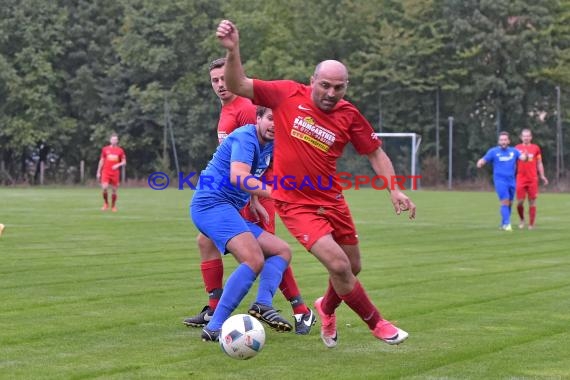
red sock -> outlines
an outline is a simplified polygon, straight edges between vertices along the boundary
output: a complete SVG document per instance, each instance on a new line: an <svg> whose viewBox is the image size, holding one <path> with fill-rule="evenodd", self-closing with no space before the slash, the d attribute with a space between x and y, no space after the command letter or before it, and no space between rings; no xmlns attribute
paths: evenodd
<svg viewBox="0 0 570 380"><path fill-rule="evenodd" d="M521 221L525 220L524 219L524 205L522 204L518 204L517 207L518 214L520 218Z"/></svg>
<svg viewBox="0 0 570 380"><path fill-rule="evenodd" d="M340 296L345 303L354 311L355 311L368 326L372 331L376 326L377 324L382 318L378 309L373 304L358 280L357 281L353 289L350 293Z"/></svg>
<svg viewBox="0 0 570 380"><path fill-rule="evenodd" d="M534 226L536 215L536 206L530 206L529 209L530 221L530 225L533 226Z"/></svg>
<svg viewBox="0 0 570 380"><path fill-rule="evenodd" d="M112 207L115 207L116 202L117 198L117 194L115 193L113 193L112 196Z"/></svg>
<svg viewBox="0 0 570 380"><path fill-rule="evenodd" d="M309 311L302 298L292 270L290 265L284 272L279 287L281 291L287 300L291 303L294 314L304 314L309 312Z"/></svg>
<svg viewBox="0 0 570 380"><path fill-rule="evenodd" d="M214 310L217 306L222 293L223 285L223 262L221 258L219 259L209 260L201 263L201 271L206 291L209 295L209 307Z"/></svg>
<svg viewBox="0 0 570 380"><path fill-rule="evenodd" d="M342 301L341 297L337 294L329 278L329 284L322 301L322 310L327 314L333 314Z"/></svg>
<svg viewBox="0 0 570 380"><path fill-rule="evenodd" d="M108 194L107 190L103 190L102 195L104 200L104 204L107 205L108 205Z"/></svg>

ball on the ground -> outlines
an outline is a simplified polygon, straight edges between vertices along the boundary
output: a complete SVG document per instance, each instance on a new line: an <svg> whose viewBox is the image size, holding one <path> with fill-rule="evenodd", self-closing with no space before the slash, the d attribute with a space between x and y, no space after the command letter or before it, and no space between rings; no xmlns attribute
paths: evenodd
<svg viewBox="0 0 570 380"><path fill-rule="evenodd" d="M233 358L242 360L249 359L257 355L263 348L265 341L265 331L261 323L255 318L246 314L237 314L229 318L223 323L220 334L219 340L222 350L229 356Z"/></svg>

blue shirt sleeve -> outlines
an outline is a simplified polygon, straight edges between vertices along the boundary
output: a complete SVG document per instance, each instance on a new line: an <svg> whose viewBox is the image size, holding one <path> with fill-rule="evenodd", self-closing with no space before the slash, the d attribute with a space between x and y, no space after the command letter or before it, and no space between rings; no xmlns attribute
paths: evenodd
<svg viewBox="0 0 570 380"><path fill-rule="evenodd" d="M489 149L483 158L487 163L492 163L494 159L495 155L494 154L494 148L490 148L492 149Z"/></svg>
<svg viewBox="0 0 570 380"><path fill-rule="evenodd" d="M255 154L257 149L258 143L250 134L246 133L240 133L233 136L237 137L232 141L231 151L230 162L239 162L244 163L252 167L258 167L256 162L254 166L254 161L257 155Z"/></svg>

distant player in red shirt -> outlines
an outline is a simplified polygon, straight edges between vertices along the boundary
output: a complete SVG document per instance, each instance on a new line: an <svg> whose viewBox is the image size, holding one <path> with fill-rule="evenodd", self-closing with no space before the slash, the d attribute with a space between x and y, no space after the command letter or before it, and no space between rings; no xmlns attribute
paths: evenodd
<svg viewBox="0 0 570 380"><path fill-rule="evenodd" d="M544 171L544 167L542 161L541 150L539 146L531 143L532 139L532 132L528 129L523 129L520 136L522 143L515 146L515 148L528 156L527 161L518 161L517 169L516 182L517 209L520 219L519 228L523 229L525 225L524 210L524 201L528 195L529 209L529 221L528 228L533 229L535 224L536 214L536 201L538 194L538 175L545 185L548 185L548 180L545 176Z"/></svg>
<svg viewBox="0 0 570 380"><path fill-rule="evenodd" d="M224 72L225 58L221 58L212 62L209 67L211 84L222 105L217 131L219 144L231 133L236 129L247 124L256 124L256 107L249 98L240 97L227 90L224 79ZM201 257L201 270L206 290L209 295L209 302L198 315L187 318L182 322L187 326L198 327L205 326L216 308L223 291L223 262L220 253L211 240L202 234L198 234L197 240ZM314 313L305 305L290 265L285 271L279 287L284 296L291 304L295 321L295 333L304 335L308 334L316 319ZM275 233L275 208L273 199L252 196L252 200L240 211L244 218L257 224L264 230L273 234ZM267 323L271 326L271 321L264 317L264 313L254 303L248 312ZM271 166L264 174L265 181L270 181L273 177Z"/></svg>
<svg viewBox="0 0 570 380"><path fill-rule="evenodd" d="M108 199L108 188L110 184L112 188L112 211L117 212L116 202L117 200L117 192L120 181L120 168L126 165L126 156L123 149L118 146L118 135L114 133L110 138L110 145L106 146L102 148L101 154L97 170L97 179L101 181L102 192L104 203L102 210L104 211L109 208Z"/></svg>
<svg viewBox="0 0 570 380"><path fill-rule="evenodd" d="M343 300L368 326L375 337L389 344L399 344L408 337L408 333L396 327L382 317L356 277L361 268L357 234L336 173L336 160L341 156L346 143L351 142L359 153L367 156L375 172L385 178L391 178L395 175L391 161L381 148L381 141L377 139L371 126L355 106L343 99L348 85L348 75L346 67L338 61L323 61L317 65L309 86L291 81L268 81L256 80L246 77L241 63L238 31L235 25L224 19L218 26L216 34L221 44L227 51L227 60L224 72L227 88L237 94L252 99L254 103L273 109L275 124L274 179L272 197L276 199L276 209L283 222L293 236L325 266L329 273L329 286L324 296L316 300L315 305L322 321L321 338L327 347L337 346L337 335L335 310ZM415 217L415 206L407 196L398 189L393 189L390 194L396 213L409 209L411 219ZM317 184L319 179L328 186L298 186L299 182Z"/></svg>

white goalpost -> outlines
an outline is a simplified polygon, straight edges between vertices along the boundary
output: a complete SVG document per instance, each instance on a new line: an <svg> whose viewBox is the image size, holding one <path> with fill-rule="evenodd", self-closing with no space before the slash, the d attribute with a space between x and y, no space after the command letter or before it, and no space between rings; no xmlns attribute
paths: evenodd
<svg viewBox="0 0 570 380"><path fill-rule="evenodd" d="M408 138L410 141L410 150L411 154L410 161L410 166L409 171L411 176L415 176L419 174L419 169L418 165L419 163L418 159L419 153L419 148L422 140L421 135L414 133L375 133L378 137L384 140L391 138ZM386 146L386 143L382 144ZM411 189L414 190L414 188Z"/></svg>

